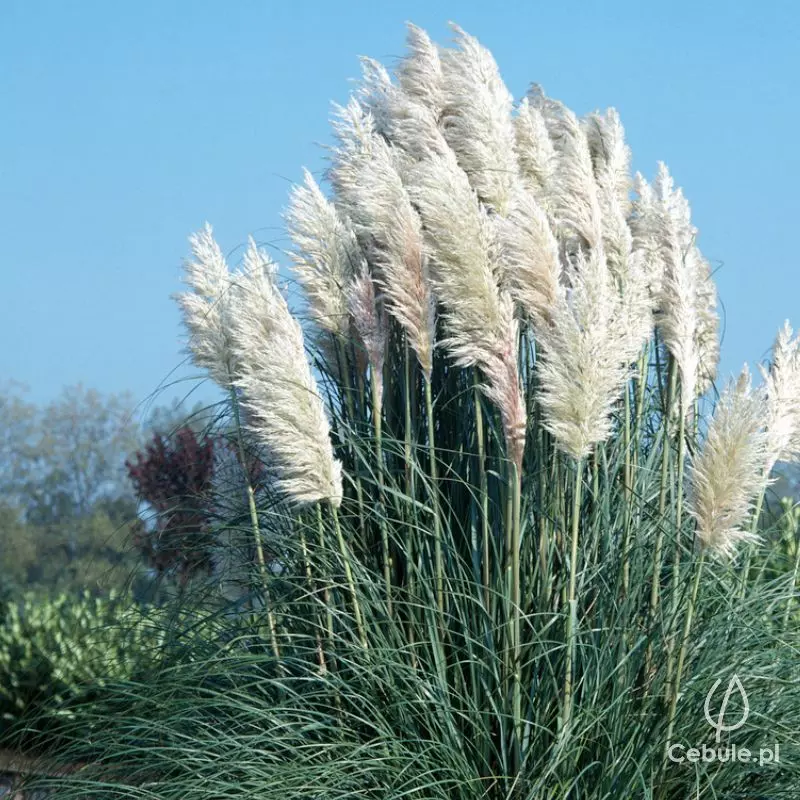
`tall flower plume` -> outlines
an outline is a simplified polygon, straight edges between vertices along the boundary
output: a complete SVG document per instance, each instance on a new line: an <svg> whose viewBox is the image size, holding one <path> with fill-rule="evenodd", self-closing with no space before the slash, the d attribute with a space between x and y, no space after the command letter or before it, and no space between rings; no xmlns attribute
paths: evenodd
<svg viewBox="0 0 800 800"><path fill-rule="evenodd" d="M230 306L232 299L230 288L230 275L227 263L213 235L211 226L206 224L202 230L189 238L194 259L185 264L185 282L191 290L177 295L176 300L182 312L183 322L189 334L188 346L195 364L208 371L211 378L226 391L231 387L235 370L235 356L229 329Z"/></svg>
<svg viewBox="0 0 800 800"><path fill-rule="evenodd" d="M545 118L557 155L557 167L551 190L553 214L560 236L564 239L568 255L580 248L596 248L602 245L602 213L589 143L586 130L574 113L565 107L552 101L539 100L538 108L549 110ZM535 99L535 95L529 93L529 100Z"/></svg>
<svg viewBox="0 0 800 800"><path fill-rule="evenodd" d="M631 352L635 354L652 335L655 298L652 289L653 283L659 281L660 271L652 275L652 262L640 251L634 248L634 236L628 221L631 204L629 197L632 183L630 172L630 151L624 139L624 130L614 109L610 109L603 114L593 113L584 123L595 172L598 202L602 223L601 237L609 269L619 292L622 306L622 323L629 335Z"/></svg>
<svg viewBox="0 0 800 800"><path fill-rule="evenodd" d="M383 372L388 334L388 323L377 296L373 279L365 267L360 274L355 277L348 289L348 299L354 325L371 370L372 380L376 383L378 399L383 399Z"/></svg>
<svg viewBox="0 0 800 800"><path fill-rule="evenodd" d="M635 355L630 337L625 327L622 302L600 247L587 253L578 250L575 264L568 269L569 287L561 286L548 323L537 327L537 337L543 352L537 363L539 378L539 398L544 414L544 425L553 434L560 449L577 460L586 456L595 444L606 439L612 431L611 412L629 375L629 363Z"/></svg>
<svg viewBox="0 0 800 800"><path fill-rule="evenodd" d="M503 284L528 317L535 322L548 319L558 294L561 269L558 243L550 225L546 212L537 202L531 192L520 185L515 192L506 218L494 218L502 266L502 278Z"/></svg>
<svg viewBox="0 0 800 800"><path fill-rule="evenodd" d="M653 215L651 220L641 220L637 225L642 231L650 231L655 238L654 248L663 265L658 301L657 323L665 344L676 363L681 380L681 410L689 414L695 397L705 389L715 375L719 356L717 331L716 294L709 266L695 244L696 231L691 222L689 206L680 189L676 189L667 168L661 163L651 196L640 208L641 213Z"/></svg>
<svg viewBox="0 0 800 800"><path fill-rule="evenodd" d="M235 279L236 314L232 318L232 333L239 369L236 383L254 435L268 450L277 475L277 485L293 503L300 505L326 500L339 506L342 495L341 464L334 459L327 417L305 354L302 330L275 284L276 267L251 239L244 261L244 272Z"/></svg>
<svg viewBox="0 0 800 800"><path fill-rule="evenodd" d="M629 195L631 184L630 168L631 152L625 140L624 131L617 111L612 108L601 114L597 112L589 115L584 124L588 142L598 182L601 186L607 187L609 192L615 196L624 215L628 214L630 202Z"/></svg>
<svg viewBox="0 0 800 800"><path fill-rule="evenodd" d="M779 332L773 347L772 361L769 371L762 369L767 402L768 453L765 468L767 475L778 461L792 461L800 458L800 337L794 335L788 320Z"/></svg>
<svg viewBox="0 0 800 800"><path fill-rule="evenodd" d="M444 307L447 337L443 344L460 366L478 366L486 379L483 390L501 412L509 457L518 467L521 463L526 431L526 411L520 388L517 367L517 329L511 296L499 289L494 268L492 226L466 176L452 152L421 162L409 179L411 196L420 209L423 220L427 246L432 260L431 275L436 295Z"/></svg>
<svg viewBox="0 0 800 800"><path fill-rule="evenodd" d="M539 203L546 207L551 192L557 163L556 152L541 110L531 104L529 98L525 97L521 102L514 120L516 151L519 165L520 175Z"/></svg>
<svg viewBox="0 0 800 800"><path fill-rule="evenodd" d="M466 173L480 200L503 216L507 213L518 172L515 150L515 133L511 115L513 99L503 82L492 54L473 37L454 25L458 48L443 51L444 97L441 124L446 140L455 153L459 164Z"/></svg>
<svg viewBox="0 0 800 800"><path fill-rule="evenodd" d="M343 145L336 151L331 176L337 191L337 199L365 248L376 279L390 312L401 325L426 377L430 379L435 329L434 305L428 273L427 259L423 250L422 225L419 216L413 206L398 169L397 151L368 126L368 122L358 122L356 135L343 142L344 130L339 134ZM349 113L356 116L360 113L353 108Z"/></svg>
<svg viewBox="0 0 800 800"><path fill-rule="evenodd" d="M701 545L715 555L732 558L739 543L758 540L758 536L742 529L751 512L753 501L765 484L764 466L769 446L768 434L764 426L767 414L763 393L752 389L749 371L746 366L737 381L730 383L717 404L702 448L691 467L691 511L697 522L697 532Z"/></svg>
<svg viewBox="0 0 800 800"><path fill-rule="evenodd" d="M347 286L361 266L362 259L354 233L340 216L333 204L326 198L310 173L304 171L304 185L293 187L286 217L289 232L295 246L291 256L294 263L295 273L307 296L311 317L322 330L341 336L346 335L349 328L349 317L347 303Z"/></svg>

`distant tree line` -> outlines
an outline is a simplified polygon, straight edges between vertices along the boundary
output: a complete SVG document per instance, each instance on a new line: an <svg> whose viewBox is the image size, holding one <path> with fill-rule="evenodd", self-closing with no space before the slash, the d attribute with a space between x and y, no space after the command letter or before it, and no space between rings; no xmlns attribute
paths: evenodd
<svg viewBox="0 0 800 800"><path fill-rule="evenodd" d="M41 588L49 591L82 590L101 592L120 587L146 572L140 551L133 546L142 523L138 520L139 503L125 465L158 434L169 436L189 421L198 428L205 424L200 407L189 411L179 402L152 410L144 425L138 422L137 407L130 393L107 394L79 385L65 388L59 397L43 406L27 400L23 386L9 385L0 388L0 594L24 588Z"/></svg>

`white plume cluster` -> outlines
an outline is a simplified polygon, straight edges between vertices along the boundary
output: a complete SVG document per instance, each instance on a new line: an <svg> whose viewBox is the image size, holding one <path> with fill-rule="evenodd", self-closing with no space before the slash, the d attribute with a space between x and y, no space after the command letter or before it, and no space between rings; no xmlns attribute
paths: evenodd
<svg viewBox="0 0 800 800"><path fill-rule="evenodd" d="M251 241L244 260L244 271L235 281L236 311L232 332L239 368L236 384L242 394L242 403L248 414L251 431L268 450L277 475L277 485L297 505L327 500L338 506L342 497L341 465L333 456L327 417L305 354L302 330L275 284L275 264Z"/></svg>
<svg viewBox="0 0 800 800"><path fill-rule="evenodd" d="M421 221L413 206L398 169L398 151L374 130L371 118L365 115L352 102L344 114L356 123L340 127L339 135L341 146L336 150L331 177L340 207L350 220L364 248L389 311L401 325L426 377L430 379L435 335L435 308L428 276L428 265L423 250ZM358 309L365 310L363 303L350 308L357 331L376 327L368 318L360 320ZM369 279L366 269L362 269L355 280L362 288ZM363 340L368 352L374 348L376 337L372 336L372 345Z"/></svg>
<svg viewBox="0 0 800 800"><path fill-rule="evenodd" d="M515 133L512 118L513 98L503 82L492 54L473 37L454 25L457 48L443 51L441 59L443 74L443 106L441 114L441 126L446 140L456 155L459 165L463 169L480 200L503 217L507 214L515 183L518 179L518 166L515 154Z"/></svg>
<svg viewBox="0 0 800 800"><path fill-rule="evenodd" d="M561 268L558 242L551 227L546 213L531 191L518 190L514 193L507 218L495 219L496 231L499 244L499 260L502 265L501 281L522 310L538 326L548 322L559 291Z"/></svg>
<svg viewBox="0 0 800 800"><path fill-rule="evenodd" d="M311 317L321 329L339 336L345 336L349 329L349 317L347 303L347 288L351 279L361 269L362 259L354 233L330 201L326 198L310 173L306 170L304 185L294 187L286 216L289 232L296 248L292 255L296 275L307 296Z"/></svg>
<svg viewBox="0 0 800 800"><path fill-rule="evenodd" d="M581 119L535 85L516 107L491 54L475 38L455 27L455 47L438 48L421 28L408 27L408 53L392 73L373 59L362 59L363 80L346 106L336 108L328 197L308 172L292 193L285 219L294 245L292 259L316 328L338 339L356 339L380 392L388 341L388 314L398 323L426 378L430 381L437 343L457 364L480 369L483 390L501 412L509 457L521 465L527 427L526 406L518 377L519 319L531 327L537 344L538 391L545 424L563 451L580 459L612 432L612 411L623 392L631 366L652 333L654 315L679 369L684 412L713 377L718 359L716 296L708 265L697 248L688 205L663 166L652 186L630 174L631 155L618 114L613 109ZM208 231L193 240L195 261L187 272L193 291L180 299L197 362L240 388L265 443L284 460L284 485L297 499L339 498L340 475L331 453L326 418L302 353L302 335L270 277L264 257L251 247L246 260L252 271L239 278L233 300L219 301L226 294L227 268ZM307 443L289 440L302 415ZM444 340L435 343L437 306L443 313Z"/></svg>
<svg viewBox="0 0 800 800"><path fill-rule="evenodd" d="M629 375L629 363L635 355L628 333L621 324L623 305L606 264L601 250L592 250L585 256L580 250L575 264L569 271L571 288L562 288L552 309L549 323L538 326L537 335L543 349L543 355L537 365L541 386L539 399L544 412L544 425L552 433L561 449L576 459L586 456L594 444L606 439L612 430L611 411Z"/></svg>
<svg viewBox="0 0 800 800"><path fill-rule="evenodd" d="M684 415L690 412L695 398L706 390L715 377L719 359L718 318L716 311L716 291L709 266L695 244L696 230L692 224L689 206L680 189L676 189L666 166L660 163L657 177L652 188L638 175L636 183L638 196L634 203L631 225L636 243L657 279L654 284L657 302L657 322L663 341L676 363L681 381L681 408Z"/></svg>
<svg viewBox="0 0 800 800"><path fill-rule="evenodd" d="M338 505L342 493L340 464L334 459L324 407L305 357L302 331L275 284L276 267L252 240L244 258L243 272L231 274L208 225L207 226L191 239L195 260L187 266L187 282L193 290L178 297L190 335L190 347L195 363L204 368L224 390L237 390L250 427L260 443L268 449L278 486L296 505L327 499Z"/></svg>
<svg viewBox="0 0 800 800"><path fill-rule="evenodd" d="M691 482L692 490L691 511L697 522L697 533L701 545L714 555L732 558L739 543L759 540L756 535L742 529L749 517L754 499L763 488L767 479L763 470L769 447L769 434L765 426L767 412L764 393L753 389L749 372L746 366L737 381L731 382L717 404L701 451L691 466Z"/></svg>
<svg viewBox="0 0 800 800"><path fill-rule="evenodd" d="M556 299L547 317L533 326L543 351L539 362L540 394L545 426L553 433L560 448L579 459L611 433L610 415L629 377L629 366L651 334L653 309L652 278L647 260L634 249L634 239L627 221L631 181L629 167L630 155L616 111L595 114L583 123L563 105L546 97L538 86L530 92L523 110L534 119L538 137L546 130L552 144L544 163L556 163L547 180L550 190L538 189L550 197L546 205L560 246L561 279L555 288Z"/></svg>
<svg viewBox="0 0 800 800"><path fill-rule="evenodd" d="M549 209L557 163L555 147L551 139L541 109L531 103L527 96L521 102L514 120L516 150L520 175L527 188L534 196L538 204L545 210Z"/></svg>
<svg viewBox="0 0 800 800"><path fill-rule="evenodd" d="M445 310L447 337L443 343L458 365L479 367L487 379L483 390L501 411L510 460L520 465L525 441L526 411L519 384L517 368L517 328L511 296L501 290L496 279L491 226L487 210L480 205L464 171L459 168L453 153L442 156L434 156L418 165L409 179L412 198L419 207L425 223L426 244L432 260L431 276L435 292Z"/></svg>
<svg viewBox="0 0 800 800"><path fill-rule="evenodd" d="M214 237L211 226L206 224L202 230L189 238L194 260L185 263L184 281L191 291L178 294L175 298L181 310L183 323L189 335L188 346L194 362L198 367L205 369L216 383L226 390L231 388L235 373L235 359L230 332L231 302L229 267Z"/></svg>
<svg viewBox="0 0 800 800"><path fill-rule="evenodd" d="M510 452L521 453L526 425L516 369L518 315L530 322L541 349L541 394L546 423L565 452L584 455L612 430L609 417L624 388L629 366L651 335L656 305L667 343L680 365L684 397L693 399L717 368L715 297L708 267L696 248L687 205L663 173L652 188L639 178L639 200L631 201L630 153L617 111L596 112L582 120L535 85L516 108L491 54L474 38L455 26L455 47L438 48L420 28L409 26L407 54L393 74L375 60L362 59L363 81L346 106L337 108L333 124L337 141L330 170L331 200L308 182L295 192L288 217L298 253L296 264L315 319L323 329L339 333L356 330L376 372L378 334L370 304L352 302L368 288L367 273L381 303L402 327L426 377L431 376L437 302L444 312L446 339L441 344L458 363L478 366L486 379L484 389L502 411Z"/></svg>
<svg viewBox="0 0 800 800"><path fill-rule="evenodd" d="M419 107L429 109L435 118L439 116L444 103L442 66L438 48L431 40L427 33L413 24L409 24L407 38L408 54L402 61L397 71L400 88L412 103Z"/></svg>

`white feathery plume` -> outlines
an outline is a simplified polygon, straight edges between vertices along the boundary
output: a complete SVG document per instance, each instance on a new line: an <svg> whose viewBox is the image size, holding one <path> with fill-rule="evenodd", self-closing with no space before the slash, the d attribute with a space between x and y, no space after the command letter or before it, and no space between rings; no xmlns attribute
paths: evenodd
<svg viewBox="0 0 800 800"><path fill-rule="evenodd" d="M771 364L769 370L761 369L767 401L768 455L764 470L768 475L778 461L794 461L800 458L800 337L794 335L790 325L787 320L779 332L773 347Z"/></svg>
<svg viewBox="0 0 800 800"><path fill-rule="evenodd" d="M630 152L624 140L624 131L615 110L609 109L605 115L595 114L589 116L583 123L594 168L597 187L597 197L602 223L602 238L610 269L619 279L626 270L626 263L631 254L633 242L632 234L627 222L630 206L629 194L631 189L630 162Z"/></svg>
<svg viewBox="0 0 800 800"><path fill-rule="evenodd" d="M567 109L563 103L547 96L541 84L532 83L526 94L526 99L531 108L535 109L539 112L554 146L558 150L560 136L559 129L563 116Z"/></svg>
<svg viewBox="0 0 800 800"><path fill-rule="evenodd" d="M376 295L374 282L365 266L348 287L348 297L353 323L369 363L372 377L377 387L377 397L383 399L383 372L388 334L388 321Z"/></svg>
<svg viewBox="0 0 800 800"><path fill-rule="evenodd" d="M633 359L652 332L653 310L651 263L635 251L632 233L626 219L630 202L628 198L631 183L629 166L630 154L617 113L612 109L602 115L596 113L583 123L561 103L546 96L540 86L533 85L520 110L535 119L539 138L546 132L552 151L547 150L547 159L555 161L555 168L549 183L545 203L562 242L567 260L574 260L578 251L584 251L582 259L587 259L586 249L601 249L599 258L605 261L620 297L617 320L627 335L627 340L615 354L626 359Z"/></svg>
<svg viewBox="0 0 800 800"><path fill-rule="evenodd" d="M703 257L698 248L694 247L689 257L696 260L694 266L698 274L698 290L696 296L698 327L697 331L698 369L696 392L698 397L703 395L713 383L716 378L720 357L719 324L719 316L717 312L717 290L708 261Z"/></svg>
<svg viewBox="0 0 800 800"><path fill-rule="evenodd" d="M571 289L561 285L547 325L538 326L537 339L543 350L537 364L539 379L539 398L544 414L544 426L554 435L558 448L577 460L588 455L595 444L606 439L612 431L611 412L629 376L629 364L633 357L630 336L624 325L622 301L600 248L585 253L579 249L574 264L568 267Z"/></svg>
<svg viewBox="0 0 800 800"><path fill-rule="evenodd" d="M634 358L652 334L655 299L651 291L650 263L644 252L634 249L633 233L626 218L630 205L629 195L631 184L629 167L630 153L624 141L624 132L615 111L611 109L603 116L595 114L585 123L591 149L596 176L597 198L602 220L602 242L609 270L616 284L621 300L621 320L629 338L629 353Z"/></svg>
<svg viewBox="0 0 800 800"><path fill-rule="evenodd" d="M660 212L654 189L638 171L633 178L633 188L634 194L628 219L628 223L632 236L632 248L643 260L648 276L649 289L654 299L660 296L664 271L664 260L661 250L660 229L661 231Z"/></svg>
<svg viewBox="0 0 800 800"><path fill-rule="evenodd" d="M486 381L482 389L501 412L509 458L520 467L526 432L526 411L519 384L517 369L517 329L511 296L499 289L494 270L492 229L487 216L453 152L422 161L409 176L409 191L422 216L427 248L431 257L431 276L435 294L444 307L447 337L443 344L460 366L479 366Z"/></svg>
<svg viewBox="0 0 800 800"><path fill-rule="evenodd" d="M363 80L355 96L345 108L338 108L337 120L334 126L341 145L340 151L354 145L363 147L367 136L374 133L395 145L395 159L399 169L435 152L442 152L448 146L438 125L438 111L423 103L421 99L406 92L402 87L392 83L388 73L382 65L366 57L362 62Z"/></svg>
<svg viewBox="0 0 800 800"><path fill-rule="evenodd" d="M459 164L466 173L481 200L503 217L507 213L518 171L515 149L515 133L511 115L513 104L513 98L503 82L493 55L474 38L454 25L458 49L444 51L441 60L444 77L444 106L442 110L441 125L446 140L455 153Z"/></svg>
<svg viewBox="0 0 800 800"><path fill-rule="evenodd" d="M697 308L697 350L698 354L697 391L698 397L707 391L716 378L719 365L720 348L719 339L719 315L717 311L717 288L711 270L711 266L697 247L693 247L690 257L694 259L698 277L695 304Z"/></svg>
<svg viewBox="0 0 800 800"><path fill-rule="evenodd" d="M402 60L397 70L400 87L408 98L431 111L435 120L439 115L444 104L442 67L438 48L424 30L412 24L407 24L407 44L409 52Z"/></svg>
<svg viewBox="0 0 800 800"><path fill-rule="evenodd" d="M513 121L515 132L516 152L521 176L527 187L534 195L539 203L547 209L548 200L555 173L557 161L556 152L552 142L541 110L531 105L527 96L521 102Z"/></svg>
<svg viewBox="0 0 800 800"><path fill-rule="evenodd" d="M372 157L372 151L378 143L385 144L375 128L375 121L370 112L360 104L356 97L351 97L346 107L336 106L333 125L338 145L333 149L332 164L327 175L334 190L334 194L339 208L343 206L345 215L349 217L354 211L354 203L348 202L348 198L359 190L360 170L363 164ZM369 231L361 224L358 233L369 243Z"/></svg>
<svg viewBox="0 0 800 800"><path fill-rule="evenodd" d="M259 442L267 448L276 472L278 486L294 504L301 505L326 500L339 506L342 495L341 464L334 458L325 411L305 355L302 329L275 284L276 265L251 240L244 262L244 274L237 277L235 288L237 313L232 319L232 330L239 366L239 377L236 383L241 392L243 406L248 414L249 426Z"/></svg>
<svg viewBox="0 0 800 800"><path fill-rule="evenodd" d="M584 124L598 182L601 186L605 185L616 197L623 214L627 215L630 205L631 176L630 172L631 152L625 140L624 130L617 111L610 107L603 113L595 112L585 119Z"/></svg>
<svg viewBox="0 0 800 800"><path fill-rule="evenodd" d="M292 188L289 208L285 215L290 235L296 248L291 256L295 266L295 272L307 296L311 317L320 328L335 335L346 336L349 327L346 288L355 273L360 267L362 259L354 233L340 216L333 204L324 195L309 171L304 171L304 185Z"/></svg>
<svg viewBox="0 0 800 800"><path fill-rule="evenodd" d="M333 109L332 126L338 145L335 150L338 157L353 150L362 152L368 145L376 131L374 118L369 109L360 103L357 97L351 96L346 106L334 104Z"/></svg>
<svg viewBox="0 0 800 800"><path fill-rule="evenodd" d="M537 328L547 320L558 293L561 270L558 243L552 230L546 213L530 192L521 187L514 193L507 218L493 217L499 242L500 254L503 270L502 281L504 286Z"/></svg>
<svg viewBox="0 0 800 800"><path fill-rule="evenodd" d="M701 450L691 466L691 512L697 523L697 533L701 545L714 555L721 557L733 557L739 543L759 540L756 535L742 529L750 515L753 501L766 484L763 469L767 453L768 439L764 424L767 412L763 393L753 390L746 365L737 381L731 381L717 404Z"/></svg>
<svg viewBox="0 0 800 800"><path fill-rule="evenodd" d="M444 136L437 123L436 117L431 109L413 101L402 92L397 91L392 98L391 115L389 126L389 139L397 149L399 166L410 168L415 163L436 154L444 154L449 148Z"/></svg>
<svg viewBox="0 0 800 800"><path fill-rule="evenodd" d="M229 268L223 255L214 238L211 226L207 222L203 229L189 238L194 259L185 263L185 282L192 291L176 295L176 300L182 312L183 322L189 334L188 346L194 363L199 367L207 370L211 378L224 390L229 390L234 379L235 359L229 331L228 318L231 301Z"/></svg>
<svg viewBox="0 0 800 800"><path fill-rule="evenodd" d="M696 298L699 287L699 274L688 257L693 247L695 230L691 224L689 207L680 189L676 189L665 164L660 163L654 187L658 210L657 233L664 270L658 309L658 324L664 343L676 362L681 380L681 408L684 413L688 413L696 395L697 376L700 362L696 342L698 323Z"/></svg>
<svg viewBox="0 0 800 800"><path fill-rule="evenodd" d="M718 318L716 312L716 291L712 280L709 266L695 245L696 230L691 222L689 206L680 189L676 189L666 166L661 163L654 186L656 214L653 223L659 253L663 263L663 276L659 293L657 321L664 343L676 362L681 380L681 410L685 415L691 411L694 400L715 375L718 358Z"/></svg>
<svg viewBox="0 0 800 800"><path fill-rule="evenodd" d="M431 292L427 262L423 249L421 220L412 204L396 166L396 149L373 133L360 152L353 147L338 153L333 172L335 181L339 188L339 199L360 238L368 242L370 263L375 267L377 282L387 302L388 309L404 329L426 377L430 379L435 328L435 304Z"/></svg>
<svg viewBox="0 0 800 800"><path fill-rule="evenodd" d="M579 248L596 248L601 246L603 223L593 165L586 132L574 113L562 106L560 113L551 115L548 125L558 156L557 168L552 187L552 200L553 214L561 233L566 241L568 254L572 254Z"/></svg>
<svg viewBox="0 0 800 800"><path fill-rule="evenodd" d="M623 327L627 336L627 349L629 358L633 359L637 358L642 348L649 340L653 332L655 301L650 288L651 282L651 272L643 253L633 250L628 255L621 268L616 268L611 272L617 283L620 296Z"/></svg>
<svg viewBox="0 0 800 800"><path fill-rule="evenodd" d="M356 95L358 103L368 112L372 118L375 131L384 136L390 136L392 107L397 88L392 83L389 73L381 63L368 57L361 57L362 79Z"/></svg>
<svg viewBox="0 0 800 800"><path fill-rule="evenodd" d="M435 153L444 153L448 146L439 127L439 119L444 101L442 68L438 49L422 29L409 25L408 39L409 53L402 60L397 70L398 84L392 84L388 74L372 67L372 62L367 62L364 79L364 86L357 96L373 116L380 117L373 122L373 127L396 147L395 157L399 168L404 165L410 165Z"/></svg>

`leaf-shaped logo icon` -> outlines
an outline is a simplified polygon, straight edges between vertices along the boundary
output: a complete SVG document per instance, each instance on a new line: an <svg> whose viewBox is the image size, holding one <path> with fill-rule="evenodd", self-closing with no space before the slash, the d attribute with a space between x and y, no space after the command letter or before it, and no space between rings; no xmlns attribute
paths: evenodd
<svg viewBox="0 0 800 800"><path fill-rule="evenodd" d="M723 680L719 678L713 685L707 695L704 706L705 717L709 724L716 729L716 743L720 742L722 731L729 732L741 728L747 720L749 713L749 700L738 675L733 674L726 689L716 720L712 717L710 706L712 697ZM734 724L726 724L724 718L726 710L734 690L738 691L743 703L743 710L741 719Z"/></svg>

